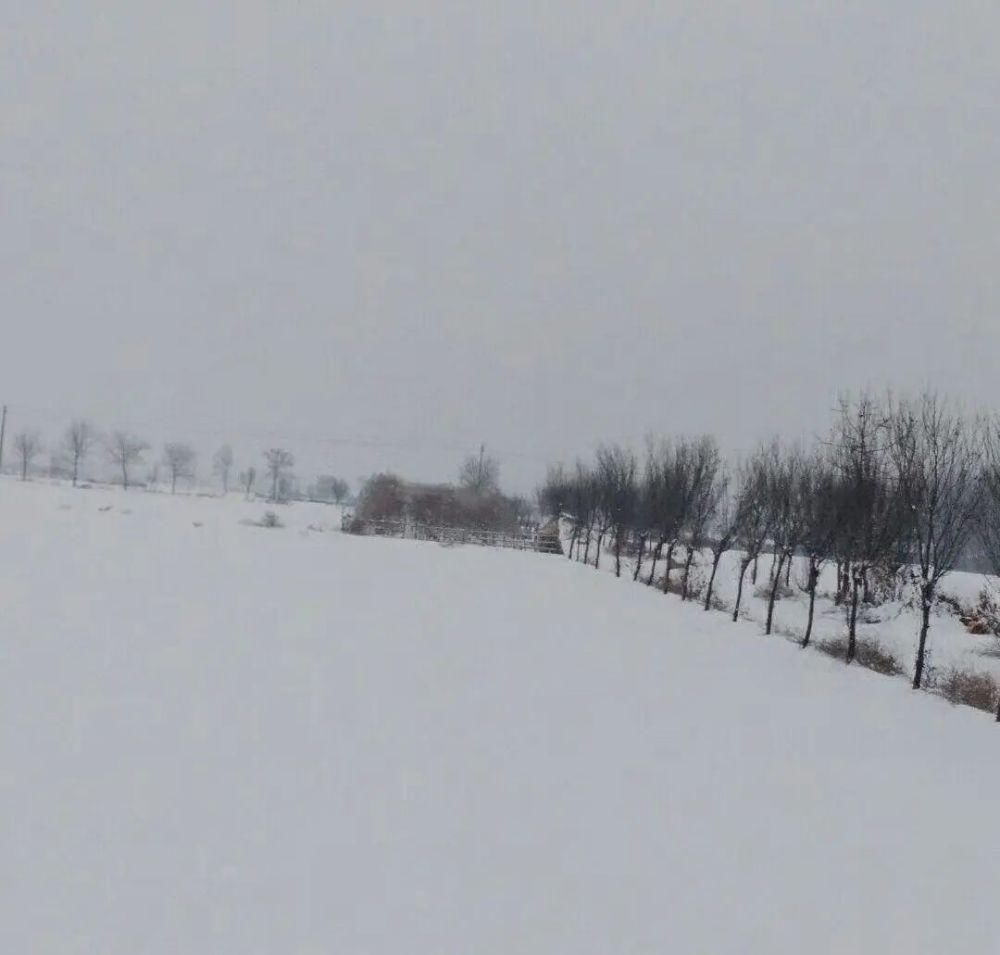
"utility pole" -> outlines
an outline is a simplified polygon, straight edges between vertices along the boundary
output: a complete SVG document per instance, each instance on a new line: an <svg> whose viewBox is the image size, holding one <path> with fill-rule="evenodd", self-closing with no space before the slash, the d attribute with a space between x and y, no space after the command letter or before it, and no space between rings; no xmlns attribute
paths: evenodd
<svg viewBox="0 0 1000 955"><path fill-rule="evenodd" d="M2 473L2 467L4 443L5 432L7 413L7 406L3 404L2 411L2 415L0 415L0 473Z"/></svg>

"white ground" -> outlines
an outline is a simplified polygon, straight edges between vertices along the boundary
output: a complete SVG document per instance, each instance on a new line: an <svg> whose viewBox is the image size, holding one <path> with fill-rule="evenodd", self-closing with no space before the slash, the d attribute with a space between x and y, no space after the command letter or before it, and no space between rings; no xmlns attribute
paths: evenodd
<svg viewBox="0 0 1000 955"><path fill-rule="evenodd" d="M906 684L855 669L642 588L555 557L341 536L333 509L298 505L282 509L283 530L241 525L264 508L239 502L16 484L0 481L0 607L0 951L15 953L499 953L987 953L1000 937L998 811L1000 730L983 714L909 691Z"/></svg>

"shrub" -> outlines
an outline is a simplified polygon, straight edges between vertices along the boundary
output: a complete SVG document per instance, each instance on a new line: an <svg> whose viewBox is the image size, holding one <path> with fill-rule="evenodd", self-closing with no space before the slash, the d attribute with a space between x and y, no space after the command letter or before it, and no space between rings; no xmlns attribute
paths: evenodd
<svg viewBox="0 0 1000 955"><path fill-rule="evenodd" d="M935 679L933 687L951 703L969 706L992 713L996 711L1000 698L1000 685L994 677L986 673L951 668Z"/></svg>
<svg viewBox="0 0 1000 955"><path fill-rule="evenodd" d="M275 512L270 510L265 512L258 524L260 527L275 528L279 528L283 526L282 522Z"/></svg>
<svg viewBox="0 0 1000 955"><path fill-rule="evenodd" d="M884 648L878 641L857 638L854 662L863 667L882 674L894 676L905 672L903 665L892 653ZM840 637L815 643L816 649L840 660L846 659L848 641L846 637Z"/></svg>

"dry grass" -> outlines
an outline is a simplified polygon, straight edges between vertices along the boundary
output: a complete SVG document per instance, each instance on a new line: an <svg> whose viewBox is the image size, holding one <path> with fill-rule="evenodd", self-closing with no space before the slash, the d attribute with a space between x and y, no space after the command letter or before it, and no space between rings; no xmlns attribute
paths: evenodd
<svg viewBox="0 0 1000 955"><path fill-rule="evenodd" d="M965 705L992 713L996 712L1000 699L1000 683L989 674L952 668L935 677L933 688L951 703Z"/></svg>
<svg viewBox="0 0 1000 955"><path fill-rule="evenodd" d="M856 649L854 662L863 667L885 675L895 676L903 674L905 670L900 660L875 640L858 638L856 642ZM848 641L846 636L817 642L814 645L817 649L835 658L842 660L846 659Z"/></svg>

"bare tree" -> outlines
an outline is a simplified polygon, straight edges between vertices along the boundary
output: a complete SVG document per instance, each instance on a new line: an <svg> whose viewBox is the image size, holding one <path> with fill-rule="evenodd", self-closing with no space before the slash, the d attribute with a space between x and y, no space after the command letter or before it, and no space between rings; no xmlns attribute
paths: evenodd
<svg viewBox="0 0 1000 955"><path fill-rule="evenodd" d="M170 442L164 445L163 462L167 469L170 476L172 494L176 493L176 486L178 478L192 478L194 474L195 451L189 444L181 442Z"/></svg>
<svg viewBox="0 0 1000 955"><path fill-rule="evenodd" d="M77 486L80 468L97 438L96 432L90 423L84 419L75 419L69 424L64 437L64 445L70 458L72 474L72 486Z"/></svg>
<svg viewBox="0 0 1000 955"><path fill-rule="evenodd" d="M855 402L842 397L832 442L833 460L837 469L841 491L841 513L836 547L841 556L849 590L847 609L848 636L846 662L851 663L855 656L858 611L862 593L868 600L872 571L886 565L897 551L907 516L893 483L888 451L890 437L886 409L869 395L863 395Z"/></svg>
<svg viewBox="0 0 1000 955"><path fill-rule="evenodd" d="M607 525L612 534L615 562L615 575L620 578L622 549L635 513L637 493L636 477L637 463L633 453L616 445L611 447L600 447L597 453L596 473L602 512L606 516ZM598 554L600 545L599 537Z"/></svg>
<svg viewBox="0 0 1000 955"><path fill-rule="evenodd" d="M246 499L249 500L252 493L256 477L256 470L253 466L249 466L244 470L239 473L239 478L240 484L243 489Z"/></svg>
<svg viewBox="0 0 1000 955"><path fill-rule="evenodd" d="M545 481L536 491L536 498L539 511L543 518L557 519L561 517L567 508L571 491L570 486L571 478L566 472L561 463L547 469Z"/></svg>
<svg viewBox="0 0 1000 955"><path fill-rule="evenodd" d="M924 670L931 612L940 582L956 565L970 542L980 501L981 434L978 425L970 422L936 395L928 392L915 401L902 402L890 409L890 452L895 472L897 492L908 516L907 537L915 566L914 574L920 597L922 618L912 686L920 689Z"/></svg>
<svg viewBox="0 0 1000 955"><path fill-rule="evenodd" d="M735 542L742 551L739 566L737 594L732 617L734 623L738 620L747 570L757 559L770 532L771 511L768 492L768 457L772 452L766 447L759 450L741 466L738 477L737 508L739 519Z"/></svg>
<svg viewBox="0 0 1000 955"><path fill-rule="evenodd" d="M128 432L119 430L112 433L107 440L106 450L111 461L120 471L124 490L128 490L130 472L133 466L141 461L143 453L149 448L148 442Z"/></svg>
<svg viewBox="0 0 1000 955"><path fill-rule="evenodd" d="M330 491L334 501L338 505L343 504L347 499L350 493L350 488L347 481L338 477L334 477L330 483Z"/></svg>
<svg viewBox="0 0 1000 955"><path fill-rule="evenodd" d="M718 474L714 491L716 502L713 516L708 528L708 539L707 543L712 555L710 575L707 583L703 607L706 612L710 609L717 572L722 557L733 545L742 523L742 516L740 509L743 503L740 495L734 493L731 474L728 468L723 467Z"/></svg>
<svg viewBox="0 0 1000 955"><path fill-rule="evenodd" d="M26 482L28 472L32 461L41 452L42 444L38 432L33 430L24 430L17 433L14 437L14 446L21 463L20 468L21 480Z"/></svg>
<svg viewBox="0 0 1000 955"><path fill-rule="evenodd" d="M773 615L783 569L793 558L801 538L804 513L797 498L798 492L802 489L801 476L804 465L802 453L798 448L782 449L775 443L768 467L768 505L770 509L770 534L776 562L771 575L765 630L769 636L773 628Z"/></svg>
<svg viewBox="0 0 1000 955"><path fill-rule="evenodd" d="M567 556L572 559L575 545L577 559L581 559L580 544L584 540L583 562L587 564L596 511L596 482L592 471L582 462L578 460L568 487L567 511L572 524L571 540Z"/></svg>
<svg viewBox="0 0 1000 955"><path fill-rule="evenodd" d="M687 546L681 593L682 600L688 600L690 588L690 574L695 554L705 543L705 533L715 515L721 491L718 478L722 460L714 440L706 438L694 445L689 496L687 504L685 525Z"/></svg>
<svg viewBox="0 0 1000 955"><path fill-rule="evenodd" d="M658 561L666 545L666 570L662 587L664 594L669 591L673 554L687 519L693 482L694 443L685 440L675 442L665 441L651 445L648 464L650 524L656 543L653 549L647 584L653 585Z"/></svg>
<svg viewBox="0 0 1000 955"><path fill-rule="evenodd" d="M213 470L220 478L222 483L224 495L228 493L229 476L232 468L234 459L232 449L227 443L217 449L213 457Z"/></svg>
<svg viewBox="0 0 1000 955"><path fill-rule="evenodd" d="M805 462L800 474L795 501L800 512L801 532L801 546L807 562L805 589L809 599L807 623L802 642L803 648L809 645L813 627L816 593L823 566L829 558L836 537L840 512L838 505L840 496L837 477L826 456L820 452L816 452Z"/></svg>
<svg viewBox="0 0 1000 955"><path fill-rule="evenodd" d="M270 499L276 502L279 498L279 490L282 480L286 476L286 472L294 465L294 457L289 451L279 448L271 448L264 453L267 472L271 480L271 492Z"/></svg>
<svg viewBox="0 0 1000 955"><path fill-rule="evenodd" d="M499 463L496 458L485 454L485 445L481 445L479 455L471 455L464 460L459 469L459 485L479 495L487 495L499 492Z"/></svg>

